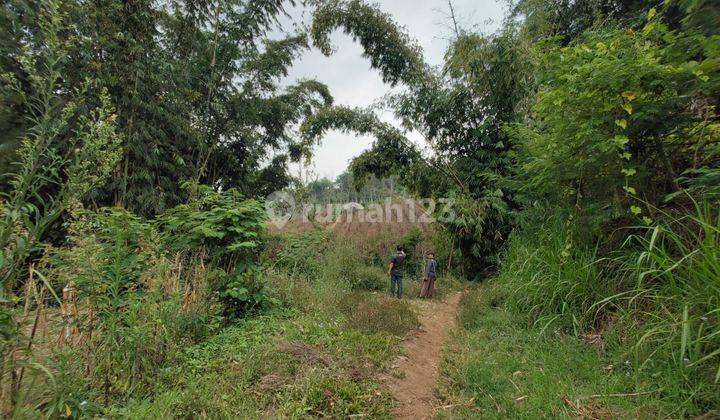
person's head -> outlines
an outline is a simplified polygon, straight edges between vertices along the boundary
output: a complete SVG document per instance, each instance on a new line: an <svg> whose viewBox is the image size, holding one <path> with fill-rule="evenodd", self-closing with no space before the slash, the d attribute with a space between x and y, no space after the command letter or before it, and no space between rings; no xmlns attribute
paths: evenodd
<svg viewBox="0 0 720 420"><path fill-rule="evenodd" d="M428 259L434 259L434 254L433 252L429 252L426 254Z"/></svg>
<svg viewBox="0 0 720 420"><path fill-rule="evenodd" d="M402 252L404 251L404 247L401 245L397 245L396 248L397 252Z"/></svg>

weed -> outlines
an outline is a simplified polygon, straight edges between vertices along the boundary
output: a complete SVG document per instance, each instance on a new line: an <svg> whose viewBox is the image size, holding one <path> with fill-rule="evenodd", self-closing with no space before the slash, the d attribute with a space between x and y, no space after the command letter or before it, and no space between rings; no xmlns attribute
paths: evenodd
<svg viewBox="0 0 720 420"><path fill-rule="evenodd" d="M661 392L656 396L674 407L673 415L698 415L710 412L720 404L720 340L718 311L720 268L720 222L716 210L709 204L696 203L695 215L678 217L657 209L660 217L653 226L636 226L621 249L604 258L597 258L593 250L576 246L569 236L570 227L551 218L515 232L509 242L498 276L490 282L496 287L487 290L490 307L500 303L519 319L548 336L558 331L582 338L609 354L612 365L619 366L639 384L649 378ZM470 318L464 324L469 328L483 323Z"/></svg>
<svg viewBox="0 0 720 420"><path fill-rule="evenodd" d="M611 363L578 339L558 332L541 334L540 327L526 327L519 317L503 307L492 307L492 286L480 286L463 298L460 319L461 329L454 334L442 365L442 370L445 376L439 392L447 408L439 411L439 417L473 418L553 418L605 413L609 417L653 417L658 413L669 412L673 406L659 399L656 385L646 382L637 382L635 377L626 375L623 370L610 367Z"/></svg>
<svg viewBox="0 0 720 420"><path fill-rule="evenodd" d="M380 295L370 295L355 293L344 299L344 304L341 309L346 315L350 325L363 330L373 332L385 332L399 336L403 336L409 332L419 327L419 321L417 315L410 304L404 300L400 300Z"/></svg>

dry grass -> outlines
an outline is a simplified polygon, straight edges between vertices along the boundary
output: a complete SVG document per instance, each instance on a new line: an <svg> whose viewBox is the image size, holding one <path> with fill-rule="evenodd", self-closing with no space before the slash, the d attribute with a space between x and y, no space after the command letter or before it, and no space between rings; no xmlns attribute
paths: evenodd
<svg viewBox="0 0 720 420"><path fill-rule="evenodd" d="M346 315L348 324L358 329L370 332L382 332L400 336L404 336L420 327L418 316L411 304L406 300L396 299L381 293L351 293L342 302L340 309Z"/></svg>

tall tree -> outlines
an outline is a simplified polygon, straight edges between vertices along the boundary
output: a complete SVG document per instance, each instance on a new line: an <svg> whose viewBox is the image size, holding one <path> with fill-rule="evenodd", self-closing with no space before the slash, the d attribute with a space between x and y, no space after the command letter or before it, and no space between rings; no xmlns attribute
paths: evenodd
<svg viewBox="0 0 720 420"><path fill-rule="evenodd" d="M332 52L327 35L340 26L361 44L373 67L380 71L385 81L393 84L402 82L407 88L405 92L390 98L389 104L406 129L413 129L422 133L431 150L431 156L423 158L418 149L398 130L376 122L363 111L351 113L347 110L318 113L308 123L305 132L309 137L318 137L326 127L341 128L375 135L377 139L371 150L360 155L352 164L353 173L359 177L371 172L380 176L398 175L410 191L418 195L454 199L460 217L443 222L454 233L464 257L467 272L479 272L478 268L488 267L509 232L510 227L508 211L513 205L512 196L498 184L498 179L508 174L512 161L513 146L502 130L503 125L515 121L518 110L531 89L531 72L523 57L525 51L516 31L511 27L496 35L485 37L461 31L447 53L446 67L439 70L432 69L423 62L421 51L397 26L388 15L359 1L325 1L316 11L312 31L314 43L327 53Z"/></svg>
<svg viewBox="0 0 720 420"><path fill-rule="evenodd" d="M69 1L62 3L61 12L69 29L58 36L73 40L66 59L62 61L63 86L70 92L89 80L99 89L106 88L117 113L117 124L123 147L123 155L110 183L91 192L90 201L98 205L118 204L148 217L182 201L188 193L179 186L186 179L227 189L234 186L248 195L260 194L288 185L287 161L307 155L311 151L294 133L294 127L319 109L332 103L332 97L325 85L313 80L303 80L284 89L278 84L300 52L310 47L303 33L290 34L284 39L270 39L269 32L278 24L277 17L284 12L285 1L233 0L202 1L188 0L160 3L144 0L101 0L94 2ZM33 16L42 3L19 0L4 4L1 23L10 36L3 41L2 73L10 75L29 93L31 88L18 60L19 52L37 36L37 22ZM7 106L0 115L0 124L8 128L0 139L4 157L11 156L24 132L23 118L27 113L22 100L7 89L3 89L1 99Z"/></svg>

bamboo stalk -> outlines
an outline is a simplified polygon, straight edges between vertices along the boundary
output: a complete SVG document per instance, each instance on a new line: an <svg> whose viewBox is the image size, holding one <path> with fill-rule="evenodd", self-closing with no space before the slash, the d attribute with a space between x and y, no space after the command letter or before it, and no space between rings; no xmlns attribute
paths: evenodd
<svg viewBox="0 0 720 420"><path fill-rule="evenodd" d="M26 349L26 354L29 355L31 354L32 348L42 313L42 305L38 305L36 310L36 314L28 343ZM20 369L16 392L19 392L24 376L25 370L25 366L22 366ZM44 296L44 287L41 293L41 297Z"/></svg>

